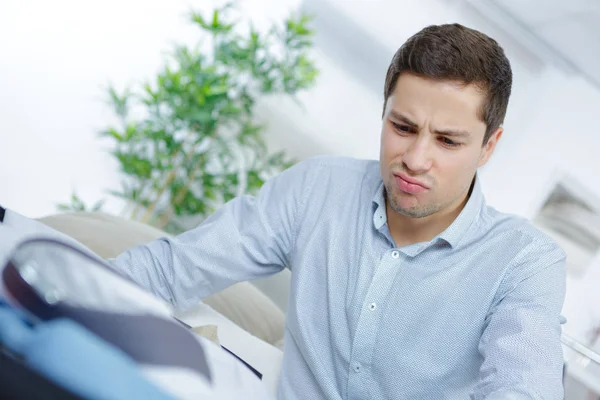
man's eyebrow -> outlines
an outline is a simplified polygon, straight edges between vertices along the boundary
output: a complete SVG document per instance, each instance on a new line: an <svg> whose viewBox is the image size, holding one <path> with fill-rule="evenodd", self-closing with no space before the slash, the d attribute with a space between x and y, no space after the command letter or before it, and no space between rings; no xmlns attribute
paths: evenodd
<svg viewBox="0 0 600 400"><path fill-rule="evenodd" d="M418 125L412 121L407 117L396 111L392 110L391 109L390 114L393 118L402 122L414 128L418 127Z"/></svg>
<svg viewBox="0 0 600 400"><path fill-rule="evenodd" d="M467 138L471 136L470 132L465 130L455 129L442 129L434 131L436 134L445 136L454 137L458 137ZM394 119L402 122L413 128L418 128L418 124L414 123L414 122L404 115L396 111L392 110L391 109L390 114Z"/></svg>
<svg viewBox="0 0 600 400"><path fill-rule="evenodd" d="M436 130L435 133L441 135L446 136L457 137L461 137L466 138L471 136L470 132L463 130L454 130L450 129L452 130Z"/></svg>

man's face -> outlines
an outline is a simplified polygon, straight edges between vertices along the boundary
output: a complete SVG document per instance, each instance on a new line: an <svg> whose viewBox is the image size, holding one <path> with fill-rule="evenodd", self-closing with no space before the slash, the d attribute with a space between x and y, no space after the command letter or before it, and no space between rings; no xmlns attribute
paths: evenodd
<svg viewBox="0 0 600 400"><path fill-rule="evenodd" d="M456 207L464 200L477 169L489 159L502 132L501 128L494 132L487 144L482 145L487 125L477 116L485 95L473 85L463 85L448 81L436 81L405 73L399 77L394 92L388 99L384 113L381 136L380 167L387 194L388 205L395 213L415 218L422 218L452 207Z"/></svg>

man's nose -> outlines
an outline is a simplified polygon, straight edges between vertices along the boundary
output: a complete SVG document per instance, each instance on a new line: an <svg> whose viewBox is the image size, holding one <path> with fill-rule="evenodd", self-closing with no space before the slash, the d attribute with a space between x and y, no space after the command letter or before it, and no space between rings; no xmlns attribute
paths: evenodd
<svg viewBox="0 0 600 400"><path fill-rule="evenodd" d="M432 152L430 140L424 136L418 135L404 154L403 161L407 169L408 169L416 174L422 173L428 171L432 165Z"/></svg>

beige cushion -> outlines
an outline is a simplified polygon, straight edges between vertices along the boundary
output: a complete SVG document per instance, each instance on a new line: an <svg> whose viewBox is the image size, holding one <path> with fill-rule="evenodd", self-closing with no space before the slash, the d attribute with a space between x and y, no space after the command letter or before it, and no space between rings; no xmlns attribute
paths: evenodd
<svg viewBox="0 0 600 400"><path fill-rule="evenodd" d="M99 212L58 214L38 219L43 223L76 239L104 258L111 258L117 256L127 249L136 245L147 243L158 238L168 236L165 232L143 223ZM248 332L268 343L275 343L283 339L284 323L284 316L282 311L264 294L250 283L242 282L232 286L203 300L203 302Z"/></svg>
<svg viewBox="0 0 600 400"><path fill-rule="evenodd" d="M168 236L165 232L146 224L99 212L83 213L70 213L58 214L40 218L39 221L53 228L74 238L88 247L103 258L112 258L120 254L127 249L136 245L146 243L163 236Z"/></svg>
<svg viewBox="0 0 600 400"><path fill-rule="evenodd" d="M218 334L218 325L201 325L199 326L192 327L192 331L197 334L209 340L217 345L220 345Z"/></svg>

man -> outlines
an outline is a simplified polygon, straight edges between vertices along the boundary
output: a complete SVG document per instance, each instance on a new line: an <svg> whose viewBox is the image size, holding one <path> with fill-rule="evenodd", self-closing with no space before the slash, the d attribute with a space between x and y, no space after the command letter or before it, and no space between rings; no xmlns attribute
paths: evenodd
<svg viewBox="0 0 600 400"><path fill-rule="evenodd" d="M385 82L380 162L321 156L301 162L265 184L256 197L242 196L231 201L196 228L173 239L162 239L130 250L111 261L115 268L182 309L236 282L268 276L288 267L293 273L286 327L283 368L277 397L287 400L306 399L507 399L558 399L563 397L560 314L565 290L564 253L549 239L523 219L498 212L485 204L476 171L490 159L500 138L513 80L510 65L502 49L494 40L478 32L456 24L428 27L410 38L393 57Z"/></svg>

